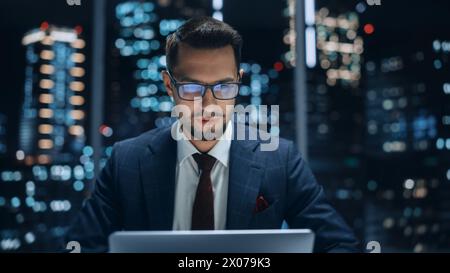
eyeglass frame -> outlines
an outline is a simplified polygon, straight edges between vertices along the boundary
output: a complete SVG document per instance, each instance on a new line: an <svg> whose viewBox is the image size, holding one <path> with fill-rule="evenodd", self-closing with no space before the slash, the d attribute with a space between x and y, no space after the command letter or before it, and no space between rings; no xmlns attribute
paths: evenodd
<svg viewBox="0 0 450 273"><path fill-rule="evenodd" d="M183 100L188 101L195 101L195 99L192 100L183 98L180 94L179 91L179 86L183 85L192 84L200 85L204 87L205 89L204 93L202 94L202 98L204 97L208 89L210 89L212 94L215 99L220 100L226 101L227 100L232 100L238 97L240 88L242 84L242 81L240 81L240 75L238 74L239 81L237 82L229 82L210 84L205 84L197 82L185 82L179 83L181 82L176 81L169 70L164 70L164 72L168 75L171 82L175 87L178 97ZM223 84L234 84L238 85L238 91L235 97L227 99L220 98L216 97L216 95L214 91L214 87L218 85L222 85Z"/></svg>

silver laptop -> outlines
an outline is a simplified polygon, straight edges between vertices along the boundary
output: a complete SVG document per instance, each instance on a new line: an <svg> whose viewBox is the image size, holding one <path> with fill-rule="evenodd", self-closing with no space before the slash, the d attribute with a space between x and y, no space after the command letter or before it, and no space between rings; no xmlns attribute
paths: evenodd
<svg viewBox="0 0 450 273"><path fill-rule="evenodd" d="M111 234L109 238L109 248L111 253L221 253L312 253L314 242L314 233L310 230L281 229L283 230L233 230L211 231L122 231Z"/></svg>

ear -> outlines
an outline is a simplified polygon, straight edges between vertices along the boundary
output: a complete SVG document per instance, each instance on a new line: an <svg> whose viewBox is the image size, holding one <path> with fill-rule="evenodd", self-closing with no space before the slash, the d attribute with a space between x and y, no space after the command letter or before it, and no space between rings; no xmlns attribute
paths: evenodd
<svg viewBox="0 0 450 273"><path fill-rule="evenodd" d="M242 80L244 75L244 70L242 69L240 69L239 72L240 79Z"/></svg>
<svg viewBox="0 0 450 273"><path fill-rule="evenodd" d="M161 78L162 76L164 86L168 95L174 99L176 99L173 96L173 86L172 86L170 78L166 71L161 71Z"/></svg>

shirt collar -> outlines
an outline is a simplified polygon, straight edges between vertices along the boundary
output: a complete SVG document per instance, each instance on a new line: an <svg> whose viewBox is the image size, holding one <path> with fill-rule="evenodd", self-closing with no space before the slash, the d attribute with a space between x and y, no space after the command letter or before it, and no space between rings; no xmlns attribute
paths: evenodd
<svg viewBox="0 0 450 273"><path fill-rule="evenodd" d="M215 146L207 153L214 157L226 167L228 167L229 161L229 155L231 144L231 140L233 129L233 127L230 120L223 135L219 139ZM182 133L180 129L180 123L178 120L176 125L177 143L177 158L178 164L181 164L185 159L194 154L200 153L194 146L191 142L181 135Z"/></svg>

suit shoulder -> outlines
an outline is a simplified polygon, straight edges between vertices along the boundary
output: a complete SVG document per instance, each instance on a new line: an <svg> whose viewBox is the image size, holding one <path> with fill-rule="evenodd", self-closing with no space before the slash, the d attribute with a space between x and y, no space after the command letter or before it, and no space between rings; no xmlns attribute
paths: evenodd
<svg viewBox="0 0 450 273"><path fill-rule="evenodd" d="M285 152L292 146L295 146L294 142L291 140L290 140L283 138L279 138L279 146L282 151Z"/></svg>
<svg viewBox="0 0 450 273"><path fill-rule="evenodd" d="M152 129L143 133L138 136L120 141L115 143L115 149L141 149L145 147L151 143L157 138L164 134L170 134L170 126L166 126L168 127L164 127Z"/></svg>
<svg viewBox="0 0 450 273"><path fill-rule="evenodd" d="M301 159L303 159L303 155L301 151L299 150L298 146L294 141L286 139L280 138L279 149L280 154L285 158L290 159L297 157Z"/></svg>

